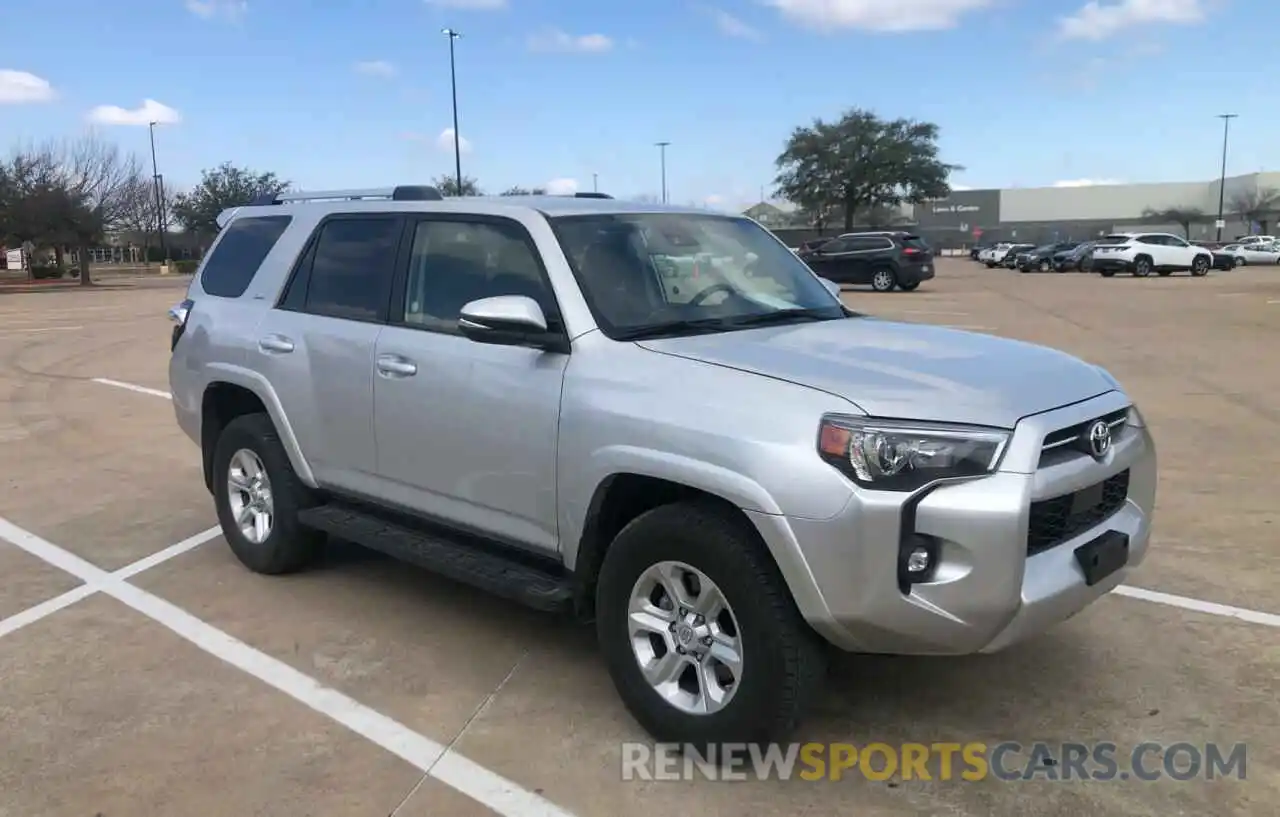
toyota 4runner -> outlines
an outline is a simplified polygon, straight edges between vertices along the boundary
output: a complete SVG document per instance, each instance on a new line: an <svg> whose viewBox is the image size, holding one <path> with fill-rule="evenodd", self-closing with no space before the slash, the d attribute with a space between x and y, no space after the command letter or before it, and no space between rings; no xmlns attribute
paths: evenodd
<svg viewBox="0 0 1280 817"><path fill-rule="evenodd" d="M204 476L230 549L253 572L280 574L305 568L329 535L361 544L521 603L594 621L604 661L628 710L656 739L681 743L753 742L780 738L794 727L824 676L826 650L945 655L996 651L1067 619L1116 586L1147 551L1156 484L1156 454L1142 415L1107 371L1055 350L987 335L884 320L854 312L773 235L748 218L595 197L443 198L431 187L272 196L222 215L222 230L172 316L170 379L177 422L201 449Z"/></svg>

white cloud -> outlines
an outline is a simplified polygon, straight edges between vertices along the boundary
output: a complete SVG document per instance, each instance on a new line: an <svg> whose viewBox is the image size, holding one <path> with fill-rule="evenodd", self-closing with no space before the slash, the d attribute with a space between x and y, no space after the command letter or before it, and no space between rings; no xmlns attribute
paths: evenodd
<svg viewBox="0 0 1280 817"><path fill-rule="evenodd" d="M507 0L423 0L426 4L442 8L462 10L487 11L504 9L507 5Z"/></svg>
<svg viewBox="0 0 1280 817"><path fill-rule="evenodd" d="M186 0L186 7L189 12L203 19L213 19L219 17L234 21L241 19L248 11L248 0Z"/></svg>
<svg viewBox="0 0 1280 817"><path fill-rule="evenodd" d="M559 29L548 28L529 36L528 44L531 50L547 52L565 52L596 53L607 52L613 48L614 42L605 35L597 33L582 35L571 35Z"/></svg>
<svg viewBox="0 0 1280 817"><path fill-rule="evenodd" d="M455 149L455 132L453 128L445 128L436 139L436 144L439 149L453 153ZM472 148L471 144L464 136L457 140L461 153L469 153Z"/></svg>
<svg viewBox="0 0 1280 817"><path fill-rule="evenodd" d="M1095 0L1090 0L1074 14L1058 20L1059 33L1064 38L1098 41L1106 39L1118 33L1148 24L1163 24L1186 25L1202 21L1205 16L1205 3L1201 0L1121 0L1105 4Z"/></svg>
<svg viewBox="0 0 1280 817"><path fill-rule="evenodd" d="M358 73L369 76L373 76L385 78L390 78L397 75L397 69L392 63L383 60L359 61L354 66L354 70Z"/></svg>
<svg viewBox="0 0 1280 817"><path fill-rule="evenodd" d="M755 41L759 41L763 39L761 32L737 17L723 10L713 8L708 11L721 33L729 37Z"/></svg>
<svg viewBox="0 0 1280 817"><path fill-rule="evenodd" d="M965 14L987 8L995 4L997 0L763 0L766 4L778 9L784 17L795 23L821 31L836 31L842 29L854 29L890 33L913 31L949 29L955 27Z"/></svg>
<svg viewBox="0 0 1280 817"><path fill-rule="evenodd" d="M1052 186L1062 188L1114 185L1122 184L1121 180L1109 179L1098 179L1080 178L1082 179L1062 180L1054 182Z"/></svg>
<svg viewBox="0 0 1280 817"><path fill-rule="evenodd" d="M3 69L0 73L0 104L14 104L33 103L50 101L55 98L56 92L48 81L31 73L22 71Z"/></svg>
<svg viewBox="0 0 1280 817"><path fill-rule="evenodd" d="M553 179L547 182L545 186L546 193L549 195L572 195L578 192L579 186L577 180L572 178L563 177Z"/></svg>
<svg viewBox="0 0 1280 817"><path fill-rule="evenodd" d="M87 118L91 122L97 124L127 126L146 126L153 122L161 124L178 124L181 120L181 115L177 110L151 99L145 99L140 107L133 109L128 109L112 105L100 105L90 111Z"/></svg>
<svg viewBox="0 0 1280 817"><path fill-rule="evenodd" d="M957 184L951 184L949 188L953 191L969 191L975 189L972 187L967 185Z"/></svg>

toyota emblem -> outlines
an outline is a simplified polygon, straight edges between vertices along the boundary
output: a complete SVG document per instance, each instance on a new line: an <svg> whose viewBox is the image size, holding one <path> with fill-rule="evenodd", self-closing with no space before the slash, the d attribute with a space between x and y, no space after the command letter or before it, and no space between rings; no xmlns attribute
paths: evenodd
<svg viewBox="0 0 1280 817"><path fill-rule="evenodd" d="M1100 419L1090 427L1088 435L1088 443L1089 451L1095 459L1103 459L1111 448L1111 432L1109 424Z"/></svg>

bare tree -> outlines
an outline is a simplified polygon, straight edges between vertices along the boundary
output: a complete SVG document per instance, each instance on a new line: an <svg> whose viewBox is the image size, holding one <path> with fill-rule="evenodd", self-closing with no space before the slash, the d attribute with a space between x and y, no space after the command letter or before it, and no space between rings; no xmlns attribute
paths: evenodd
<svg viewBox="0 0 1280 817"><path fill-rule="evenodd" d="M162 228L167 233L174 224L172 197L167 190L161 191L161 196L164 224L160 224L160 214L157 207L156 188L154 182L140 177L122 192L124 206L119 228L141 238L145 257L149 262L151 246L163 246L159 239L159 232Z"/></svg>
<svg viewBox="0 0 1280 817"><path fill-rule="evenodd" d="M80 280L82 285L92 285L89 249L108 233L122 229L128 222L132 202L139 188L148 186L137 155L123 153L118 146L91 135L75 141L62 144L55 153L59 158L65 187L80 211L75 231L76 248L80 258Z"/></svg>
<svg viewBox="0 0 1280 817"><path fill-rule="evenodd" d="M1231 199L1229 205L1229 211L1234 214L1251 223L1255 222L1259 225L1261 233L1268 234L1268 226L1272 219L1280 208L1280 190L1273 188L1257 188L1234 195Z"/></svg>

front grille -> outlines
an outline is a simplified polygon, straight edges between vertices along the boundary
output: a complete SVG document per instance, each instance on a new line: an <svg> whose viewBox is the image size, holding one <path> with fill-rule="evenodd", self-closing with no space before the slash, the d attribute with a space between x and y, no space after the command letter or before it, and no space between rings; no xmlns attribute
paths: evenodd
<svg viewBox="0 0 1280 817"><path fill-rule="evenodd" d="M1043 463L1047 454L1060 449L1069 448L1076 448L1087 454L1088 433L1091 426L1100 419L1107 422L1114 438L1122 431L1128 419L1129 409L1124 408L1093 419L1051 432L1045 436L1042 445L1041 463Z"/></svg>
<svg viewBox="0 0 1280 817"><path fill-rule="evenodd" d="M1026 553L1031 556L1053 547L1104 521L1121 508L1127 499L1131 472L1127 469L1102 482L1069 494L1031 503Z"/></svg>

